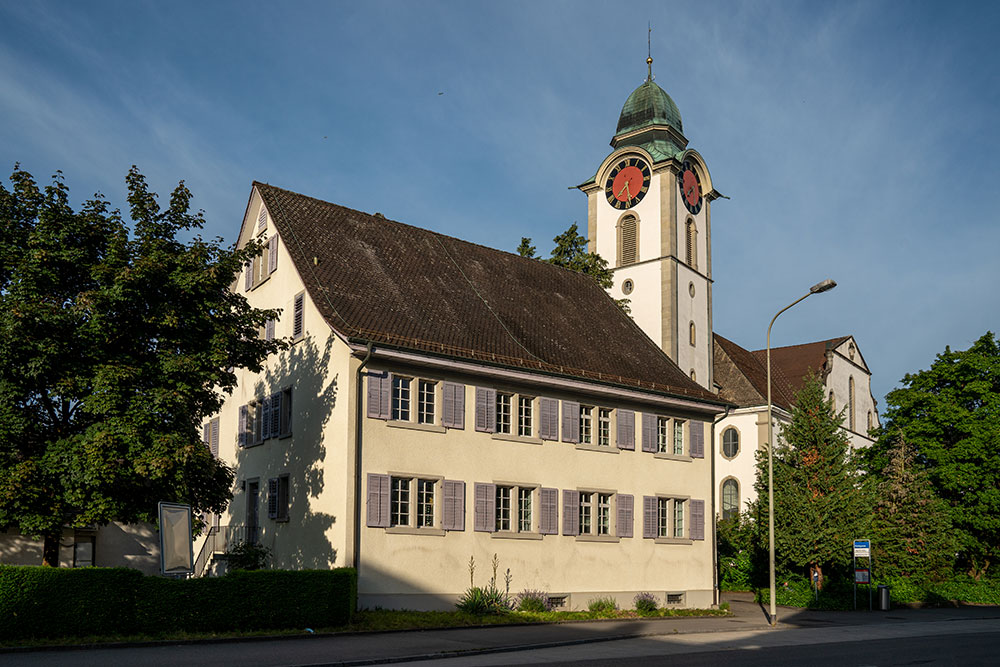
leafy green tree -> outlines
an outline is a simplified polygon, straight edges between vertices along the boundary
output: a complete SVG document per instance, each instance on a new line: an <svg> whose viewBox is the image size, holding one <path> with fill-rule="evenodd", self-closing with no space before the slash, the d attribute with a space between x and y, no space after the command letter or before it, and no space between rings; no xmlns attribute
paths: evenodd
<svg viewBox="0 0 1000 667"><path fill-rule="evenodd" d="M978 580L1000 556L1000 345L992 332L987 332L966 351L953 351L947 346L929 368L903 377L902 386L886 395L887 408L884 414L882 434L871 456L871 466L884 465L894 437L901 437L914 448L916 461L926 469L937 495L948 503L950 516L959 545L959 565Z"/></svg>
<svg viewBox="0 0 1000 667"><path fill-rule="evenodd" d="M608 263L599 254L587 251L588 240L578 232L578 225L574 222L567 230L553 239L555 246L549 258L545 261L558 266L589 275L604 289L609 289L614 286L613 273L608 267ZM531 244L531 239L523 236L517 251L523 257L535 258L535 249ZM617 299L616 302L626 313L630 313L629 299Z"/></svg>
<svg viewBox="0 0 1000 667"><path fill-rule="evenodd" d="M892 440L888 454L888 463L875 481L875 502L872 525L872 545L876 571L880 576L903 577L920 581L938 578L951 572L953 566L956 545L947 504L936 495L926 470L918 465L913 449L901 436Z"/></svg>
<svg viewBox="0 0 1000 667"><path fill-rule="evenodd" d="M782 426L780 437L774 447L775 556L788 568L805 568L818 575L819 587L823 585L824 567L849 565L852 556L850 547L852 540L866 535L870 513L870 503L851 453L848 437L842 427L844 415L835 413L832 402L825 397L820 379L813 374L796 397L791 422ZM768 507L766 455L758 463L756 520L760 526L767 526Z"/></svg>
<svg viewBox="0 0 1000 667"><path fill-rule="evenodd" d="M127 175L132 228L99 195L74 212L60 174L42 191L28 173L15 166L9 191L0 182L0 524L45 539L44 561L52 566L58 563L58 540L64 526L155 520L157 501L189 502L195 511L222 512L231 496L233 471L213 457L201 441L199 425L222 406L223 395L236 385L235 367L259 369L266 355L283 347L285 343L258 339L258 329L277 312L255 310L228 287L245 262L261 249L253 244L240 252L220 247L220 240L205 241L195 232L203 226L203 215L189 212L191 194L181 182L172 193L168 207L162 210L135 166ZM194 237L182 243L178 235Z"/></svg>

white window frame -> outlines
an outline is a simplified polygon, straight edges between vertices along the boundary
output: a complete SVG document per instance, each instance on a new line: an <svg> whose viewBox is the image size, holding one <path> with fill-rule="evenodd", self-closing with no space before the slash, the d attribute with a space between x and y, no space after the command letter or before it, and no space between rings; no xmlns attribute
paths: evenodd
<svg viewBox="0 0 1000 667"><path fill-rule="evenodd" d="M685 421L683 420L674 419L672 426L672 454L676 456L684 456L685 426Z"/></svg>
<svg viewBox="0 0 1000 667"><path fill-rule="evenodd" d="M396 421L410 421L412 413L411 392L413 378L405 376L393 375L391 382L391 393L390 416L391 420Z"/></svg>
<svg viewBox="0 0 1000 667"><path fill-rule="evenodd" d="M579 412L579 444L584 445L589 445L593 444L594 440L593 428L594 424L593 416L594 406L580 405Z"/></svg>
<svg viewBox="0 0 1000 667"><path fill-rule="evenodd" d="M670 434L670 418L658 415L656 418L656 453L667 453Z"/></svg>
<svg viewBox="0 0 1000 667"><path fill-rule="evenodd" d="M512 498L516 497L518 487L511 485L506 485L496 484L495 507L495 532L513 532L512 511Z"/></svg>
<svg viewBox="0 0 1000 667"><path fill-rule="evenodd" d="M534 433L534 397L518 395L517 399L518 409L518 431L517 435L520 437L533 437Z"/></svg>
<svg viewBox="0 0 1000 667"><path fill-rule="evenodd" d="M440 520L438 514L438 500L440 479L433 476L400 474L391 474L390 479L390 518L389 529L402 529L401 532L424 531L437 529Z"/></svg>
<svg viewBox="0 0 1000 667"><path fill-rule="evenodd" d="M512 409L514 394L496 391L495 418L495 433L499 434L508 435L512 434Z"/></svg>
<svg viewBox="0 0 1000 667"><path fill-rule="evenodd" d="M418 392L417 411L417 422L423 424L434 424L436 419L436 399L437 383L433 381L424 379L417 379Z"/></svg>
<svg viewBox="0 0 1000 667"><path fill-rule="evenodd" d="M611 443L611 431L612 433L611 416L612 412L610 408L598 408L598 423L596 445L610 447Z"/></svg>

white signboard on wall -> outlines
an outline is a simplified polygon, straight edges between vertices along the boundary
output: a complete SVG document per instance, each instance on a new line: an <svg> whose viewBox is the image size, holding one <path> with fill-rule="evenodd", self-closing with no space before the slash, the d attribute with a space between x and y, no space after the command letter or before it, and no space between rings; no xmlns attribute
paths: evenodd
<svg viewBox="0 0 1000 667"><path fill-rule="evenodd" d="M193 572L193 551L191 521L191 509L189 505L160 502L158 506L160 541L160 569L162 574L169 575L189 574Z"/></svg>

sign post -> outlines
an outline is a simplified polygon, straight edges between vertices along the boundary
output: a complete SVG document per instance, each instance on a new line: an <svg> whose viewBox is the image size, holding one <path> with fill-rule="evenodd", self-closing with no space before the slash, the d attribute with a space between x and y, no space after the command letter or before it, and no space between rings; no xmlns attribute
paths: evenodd
<svg viewBox="0 0 1000 667"><path fill-rule="evenodd" d="M863 584L867 587L869 595L869 611L872 611L871 574L872 567L871 548L871 541L867 539L858 539L853 541L854 587L854 608L857 609L857 588L859 584ZM865 558L867 562L864 567L859 567L858 558Z"/></svg>

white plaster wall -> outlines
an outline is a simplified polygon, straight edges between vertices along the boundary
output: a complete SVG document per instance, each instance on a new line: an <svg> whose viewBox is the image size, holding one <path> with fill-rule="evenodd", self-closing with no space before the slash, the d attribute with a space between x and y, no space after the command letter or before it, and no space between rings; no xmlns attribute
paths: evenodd
<svg viewBox="0 0 1000 667"><path fill-rule="evenodd" d="M757 409L744 409L735 411L716 425L715 431L714 454L716 458L715 486L716 510L721 517L722 500L721 493L722 482L729 477L736 478L739 484L739 492L741 511L746 511L749 503L757 499L754 484L756 477L756 454L762 442L759 438L761 424L766 425L766 407L763 415ZM730 427L736 428L740 436L740 446L737 455L730 460L722 455L722 434Z"/></svg>
<svg viewBox="0 0 1000 667"><path fill-rule="evenodd" d="M838 412L847 407L849 396L849 379L853 376L855 384L855 430L850 429L849 412L844 412L844 427L847 431L853 448L870 446L874 441L868 436L867 415L870 410L872 414L873 426L877 426L880 422L870 387L870 373L865 365L860 353L856 352L854 361L850 359L848 346L854 341L850 338L835 349L831 357L830 372L826 378L826 388L827 396L832 389L834 394L835 408Z"/></svg>
<svg viewBox="0 0 1000 667"><path fill-rule="evenodd" d="M99 567L127 567L139 570L146 574L157 574L159 570L159 536L154 526L147 524L122 524L113 522L86 534L94 538L93 565ZM32 565L39 566L43 564L43 541L29 538L12 530L8 532L0 532L0 563L11 565ZM59 561L60 567L72 567L74 563L74 543L78 538L75 530L66 528L60 538ZM80 536L81 540L91 538Z"/></svg>
<svg viewBox="0 0 1000 667"><path fill-rule="evenodd" d="M614 285L610 291L613 298L617 299L626 298L630 299L631 316L638 326L658 345L662 346L663 337L662 322L661 277L666 265L661 262L649 262L651 263L632 265L618 269L614 274ZM634 286L633 293L625 295L622 289L622 284L627 279L632 279Z"/></svg>
<svg viewBox="0 0 1000 667"><path fill-rule="evenodd" d="M688 376L692 367L696 372L696 379L702 386L707 386L710 374L712 337L709 318L709 288L707 280L700 274L692 270L686 265L678 263L677 267L678 279L677 321L678 331L678 365ZM696 347L690 346L689 324L692 320L696 324ZM689 283L695 284L695 297L690 297Z"/></svg>

